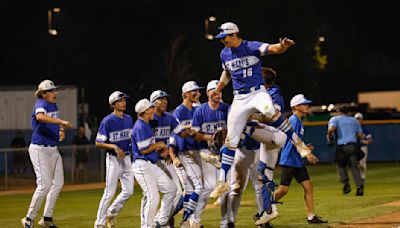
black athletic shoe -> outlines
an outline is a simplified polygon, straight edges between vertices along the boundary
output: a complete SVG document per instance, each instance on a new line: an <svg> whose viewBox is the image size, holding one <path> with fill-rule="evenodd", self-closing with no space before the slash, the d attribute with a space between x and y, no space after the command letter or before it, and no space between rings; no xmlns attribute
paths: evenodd
<svg viewBox="0 0 400 228"><path fill-rule="evenodd" d="M345 184L343 187L343 194L347 194L351 192L351 186L349 184Z"/></svg>
<svg viewBox="0 0 400 228"><path fill-rule="evenodd" d="M174 227L174 221L175 223L174 218L175 217L171 217L168 222L168 224L170 227Z"/></svg>
<svg viewBox="0 0 400 228"><path fill-rule="evenodd" d="M307 217L307 222L310 224L316 224L323 223L327 223L328 221L320 219L322 218L316 215L314 215L313 219L309 220Z"/></svg>
<svg viewBox="0 0 400 228"><path fill-rule="evenodd" d="M236 225L232 222L229 222L227 225L228 228L234 228L235 226Z"/></svg>
<svg viewBox="0 0 400 228"><path fill-rule="evenodd" d="M363 196L364 195L364 191L363 188L364 190L363 186L361 186L357 188L356 196Z"/></svg>
<svg viewBox="0 0 400 228"><path fill-rule="evenodd" d="M258 219L262 216L258 213L257 213L253 215L253 220L255 221L260 220Z"/></svg>
<svg viewBox="0 0 400 228"><path fill-rule="evenodd" d="M268 222L266 223L259 227L264 228L273 228L273 227L270 222Z"/></svg>

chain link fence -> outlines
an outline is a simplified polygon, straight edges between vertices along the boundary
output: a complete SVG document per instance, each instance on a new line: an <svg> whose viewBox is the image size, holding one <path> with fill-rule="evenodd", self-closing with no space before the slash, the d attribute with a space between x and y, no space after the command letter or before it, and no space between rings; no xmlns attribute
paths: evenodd
<svg viewBox="0 0 400 228"><path fill-rule="evenodd" d="M65 184L75 184L94 183L104 181L105 173L105 158L106 152L102 149L97 148L93 145L74 145L70 146L59 146L58 148L62 156L64 171L64 180ZM13 190L36 187L36 177L29 157L28 148L10 148L0 149L0 191L9 190Z"/></svg>

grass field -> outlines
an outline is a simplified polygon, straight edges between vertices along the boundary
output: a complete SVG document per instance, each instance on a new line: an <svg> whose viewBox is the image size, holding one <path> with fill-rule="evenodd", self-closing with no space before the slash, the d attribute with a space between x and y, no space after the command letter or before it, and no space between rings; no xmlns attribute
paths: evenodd
<svg viewBox="0 0 400 228"><path fill-rule="evenodd" d="M400 211L400 206L383 206L388 202L400 200L400 164L390 163L382 163L378 164L369 164L364 197L355 197L355 187L352 181L352 192L347 195L342 195L337 173L333 164L320 165L308 168L314 187L314 193L316 213L329 221L328 225L323 226L313 225L307 225L304 205L302 188L294 181L291 186L288 194L282 200L284 204L278 206L279 217L272 222L275 227L328 227L333 225ZM103 190L98 189L94 190L87 190L67 192L62 192L58 202L54 217L59 227L93 227L96 216L98 204L102 195ZM0 227L21 227L20 220L26 213L32 193L4 196L0 196ZM140 188L135 188L135 192L119 216L117 222L118 227L139 227L140 221L140 206L141 192ZM249 186L244 195L237 220L236 227L255 227L251 216L256 212L253 189ZM219 227L220 209L212 206L204 212L202 224L206 227ZM276 182L279 176L279 168L276 174Z"/></svg>

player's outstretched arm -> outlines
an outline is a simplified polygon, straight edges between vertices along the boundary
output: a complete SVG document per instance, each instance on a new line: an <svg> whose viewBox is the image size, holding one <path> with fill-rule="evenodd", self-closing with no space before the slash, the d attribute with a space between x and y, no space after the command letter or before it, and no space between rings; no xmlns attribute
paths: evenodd
<svg viewBox="0 0 400 228"><path fill-rule="evenodd" d="M72 124L68 121L66 121L61 119L55 118L48 116L43 113L40 113L36 114L36 120L42 123L45 123L58 124L65 128L71 128L72 126Z"/></svg>
<svg viewBox="0 0 400 228"><path fill-rule="evenodd" d="M224 87L229 83L231 79L231 75L230 75L229 71L225 70L223 70L221 74L219 82L216 89L216 92L221 92Z"/></svg>
<svg viewBox="0 0 400 228"><path fill-rule="evenodd" d="M279 54L283 53L289 48L296 43L292 40L285 37L285 38L282 39L282 38L279 39L279 43L269 45L268 48L268 53L271 54Z"/></svg>

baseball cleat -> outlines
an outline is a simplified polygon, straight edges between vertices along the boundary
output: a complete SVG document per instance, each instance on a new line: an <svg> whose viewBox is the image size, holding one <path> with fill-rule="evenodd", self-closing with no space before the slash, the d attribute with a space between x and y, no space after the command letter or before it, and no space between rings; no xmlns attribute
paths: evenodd
<svg viewBox="0 0 400 228"><path fill-rule="evenodd" d="M343 194L347 194L351 192L351 186L348 184L344 184L343 189Z"/></svg>
<svg viewBox="0 0 400 228"><path fill-rule="evenodd" d="M106 218L106 220L107 228L115 228L115 216L111 215L107 215Z"/></svg>
<svg viewBox="0 0 400 228"><path fill-rule="evenodd" d="M156 223L155 228L166 228L171 227L167 224L163 224L165 225L160 224L157 220Z"/></svg>
<svg viewBox="0 0 400 228"><path fill-rule="evenodd" d="M269 214L264 211L260 218L255 223L255 225L259 226L266 223L270 221L278 216L278 212L276 211L272 211L271 214Z"/></svg>
<svg viewBox="0 0 400 228"><path fill-rule="evenodd" d="M21 222L24 228L33 228L34 226L34 222L33 220L29 221L25 218L27 217L25 217L21 219Z"/></svg>
<svg viewBox="0 0 400 228"><path fill-rule="evenodd" d="M40 227L49 228L57 228L57 227L54 223L53 221L45 221L43 217L42 217L40 221L39 220L38 225L42 226Z"/></svg>
<svg viewBox="0 0 400 228"><path fill-rule="evenodd" d="M322 218L316 215L314 215L313 219L309 220L308 218L307 221L309 224L312 224L327 223L328 221L320 219Z"/></svg>
<svg viewBox="0 0 400 228"><path fill-rule="evenodd" d="M217 168L220 169L221 167L221 163L218 155L215 155L203 152L200 152L200 157L205 161L213 165Z"/></svg>
<svg viewBox="0 0 400 228"><path fill-rule="evenodd" d="M221 181L220 180L217 184L216 188L215 188L212 193L211 191L210 198L215 199L216 199L223 193L228 191L229 189L229 184L225 182Z"/></svg>
<svg viewBox="0 0 400 228"><path fill-rule="evenodd" d="M359 186L358 188L357 186L356 196L363 196L364 194L364 187L363 186Z"/></svg>

